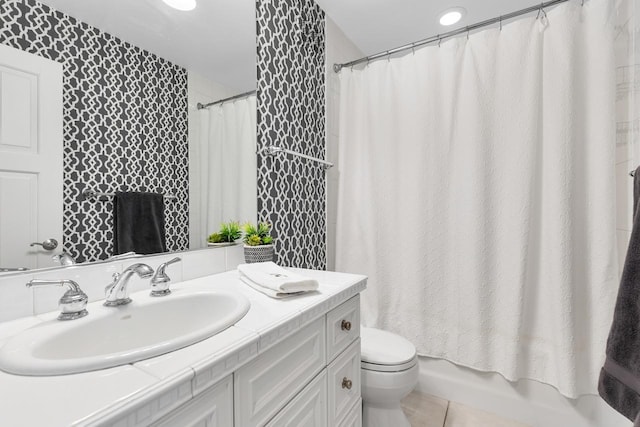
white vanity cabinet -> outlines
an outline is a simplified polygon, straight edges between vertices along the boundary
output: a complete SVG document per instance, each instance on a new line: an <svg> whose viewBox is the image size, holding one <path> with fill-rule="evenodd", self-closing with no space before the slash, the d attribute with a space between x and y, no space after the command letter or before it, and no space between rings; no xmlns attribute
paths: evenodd
<svg viewBox="0 0 640 427"><path fill-rule="evenodd" d="M287 402L293 398L321 371L326 367L325 351L326 339L324 319L320 318L300 330L247 364L234 373L234 405L236 425L246 427L264 426Z"/></svg>
<svg viewBox="0 0 640 427"><path fill-rule="evenodd" d="M155 357L102 370L55 376L19 376L0 371L0 395L7 404L0 412L0 425L98 427L361 427L360 330L360 294L366 287L366 277L352 274L299 269L300 274L316 279L320 283L319 291L283 300L276 300L258 293L244 284L235 269L174 284L175 295L213 290L242 294L251 301L251 307L243 318L222 332L184 348ZM57 316L56 311L36 317L0 323L0 342ZM47 407L47 411L34 411L33 407ZM157 326L149 322L150 332ZM69 400L78 403L69 406Z"/></svg>
<svg viewBox="0 0 640 427"><path fill-rule="evenodd" d="M221 427L233 425L233 395L232 390L233 384L233 380L232 376L228 376L214 386L192 399L158 421L152 424L153 427Z"/></svg>
<svg viewBox="0 0 640 427"><path fill-rule="evenodd" d="M349 300L303 328L238 370L234 375L235 419L236 427L266 426L271 427L320 427L344 425L356 425L360 417L360 374L359 295ZM349 424L348 417L356 414L356 423Z"/></svg>
<svg viewBox="0 0 640 427"><path fill-rule="evenodd" d="M327 367L328 379L328 426L337 426L343 421L354 406L359 403L361 394L360 367L360 339L358 338Z"/></svg>
<svg viewBox="0 0 640 427"><path fill-rule="evenodd" d="M154 427L333 427L361 427L360 337L359 294L310 322L258 355L212 386L198 387L198 380L194 379L194 397L153 424Z"/></svg>
<svg viewBox="0 0 640 427"><path fill-rule="evenodd" d="M321 427L328 426L327 401L327 376L324 370L300 393L268 423L267 427Z"/></svg>

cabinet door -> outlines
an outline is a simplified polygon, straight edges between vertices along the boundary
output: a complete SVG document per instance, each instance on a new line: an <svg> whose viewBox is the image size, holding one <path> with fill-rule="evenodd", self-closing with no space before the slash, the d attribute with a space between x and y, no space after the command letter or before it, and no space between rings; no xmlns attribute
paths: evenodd
<svg viewBox="0 0 640 427"><path fill-rule="evenodd" d="M351 410L345 418L339 425L339 427L362 427L362 402L360 398L355 406Z"/></svg>
<svg viewBox="0 0 640 427"><path fill-rule="evenodd" d="M234 375L235 422L239 426L244 427L263 426L300 391L326 366L325 353L326 339L324 318L320 318L302 329L276 346L270 349L238 370Z"/></svg>
<svg viewBox="0 0 640 427"><path fill-rule="evenodd" d="M358 294L346 302L337 307L327 314L326 318L327 338L327 361L330 362L360 336L360 299Z"/></svg>
<svg viewBox="0 0 640 427"><path fill-rule="evenodd" d="M283 409L276 416L267 426L270 427L327 427L327 416L326 405L327 397L326 370L323 370L310 384Z"/></svg>
<svg viewBox="0 0 640 427"><path fill-rule="evenodd" d="M233 427L233 405L232 376L229 376L212 387L164 417L151 426L155 427Z"/></svg>
<svg viewBox="0 0 640 427"><path fill-rule="evenodd" d="M360 364L360 339L358 339L332 362L327 369L328 373L328 421L330 426L337 426L346 416L359 399L361 395Z"/></svg>

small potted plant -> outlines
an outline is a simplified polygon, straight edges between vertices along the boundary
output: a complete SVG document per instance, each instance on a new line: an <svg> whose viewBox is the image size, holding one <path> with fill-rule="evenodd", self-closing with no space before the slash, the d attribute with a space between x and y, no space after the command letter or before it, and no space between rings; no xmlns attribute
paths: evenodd
<svg viewBox="0 0 640 427"><path fill-rule="evenodd" d="M209 246L227 246L236 244L236 241L242 237L241 228L239 223L234 221L226 223L222 223L219 231L210 235L207 240Z"/></svg>
<svg viewBox="0 0 640 427"><path fill-rule="evenodd" d="M256 225L251 223L247 223L243 226L244 236L243 240L245 244L244 248L245 262L250 263L273 261L274 256L273 239L270 233L271 229L271 225L265 222L260 222Z"/></svg>

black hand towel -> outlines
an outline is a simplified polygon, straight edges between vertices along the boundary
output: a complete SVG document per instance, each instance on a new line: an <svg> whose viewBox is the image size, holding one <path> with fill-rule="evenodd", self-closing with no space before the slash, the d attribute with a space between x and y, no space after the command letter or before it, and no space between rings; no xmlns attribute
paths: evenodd
<svg viewBox="0 0 640 427"><path fill-rule="evenodd" d="M613 408L631 420L636 421L634 425L640 426L640 274L640 216L638 212L640 197L640 167L635 171L634 180L634 214L632 231L620 285L612 324L607 343L605 364L601 371L599 380L598 389L600 396Z"/></svg>
<svg viewBox="0 0 640 427"><path fill-rule="evenodd" d="M166 252L165 222L164 213L164 198L161 194L137 192L116 192L114 199L114 255L130 252L141 254L150 254L162 252Z"/></svg>

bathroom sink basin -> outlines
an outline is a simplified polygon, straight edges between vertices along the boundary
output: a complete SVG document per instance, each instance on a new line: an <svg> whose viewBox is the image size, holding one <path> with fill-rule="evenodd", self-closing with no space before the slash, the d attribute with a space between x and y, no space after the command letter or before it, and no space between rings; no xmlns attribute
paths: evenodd
<svg viewBox="0 0 640 427"><path fill-rule="evenodd" d="M127 305L116 307L105 307L101 305L102 301L88 305L89 315L80 319L69 321L47 321L28 329L9 339L0 350L0 370L21 375L56 375L78 373L127 364L173 351L188 346L217 334L240 320L247 312L251 304L243 295L221 291L193 291L181 289L165 297L151 298L146 291L131 295L133 302Z"/></svg>

